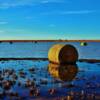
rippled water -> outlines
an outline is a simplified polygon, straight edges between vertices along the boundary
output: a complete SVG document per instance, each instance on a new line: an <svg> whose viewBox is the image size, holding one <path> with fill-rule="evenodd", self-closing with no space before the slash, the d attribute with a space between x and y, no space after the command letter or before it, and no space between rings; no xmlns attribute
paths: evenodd
<svg viewBox="0 0 100 100"><path fill-rule="evenodd" d="M88 94L92 95L93 94L100 94L100 63L90 64L92 63L85 63L77 62L78 71L75 77L69 84L73 84L73 86L71 87L69 87L65 84L68 82L65 82L56 78L55 78L51 75L47 69L48 69L49 62L47 61L35 60L37 61L27 60L18 60L14 61L1 61L0 64L0 71L7 69L14 69L16 74L17 74L19 78L18 79L16 82L16 83L9 91L18 92L21 97L24 97L24 100L28 100L33 99L31 100L38 98L42 98L40 99L38 100L44 100L43 98L50 98L61 97L66 96L70 94L71 96L71 92L80 93L83 91L84 91L85 95ZM27 79L34 80L35 83L37 88L39 89L40 95L38 96L29 96L29 92L30 88L26 88L25 85L25 83ZM18 73L21 69L22 70L26 73L25 78L21 77L20 78ZM52 95L49 94L48 90L53 88L56 89L56 92ZM29 70L31 68L35 68L35 72L34 73L30 73ZM47 82L46 84L42 84L41 81L42 80L46 80ZM18 84L19 80L22 84L19 88ZM10 100L9 97L5 97L5 100ZM2 88L0 88L1 92L2 90ZM77 98L76 95L75 97ZM74 99L77 100L79 99ZM9 79L8 77L7 79ZM15 98L14 100L16 100Z"/></svg>
<svg viewBox="0 0 100 100"><path fill-rule="evenodd" d="M99 100L100 96L100 63L91 63L81 62L77 62L75 66L79 67L78 68L78 71L74 79L70 82L65 82L58 78L52 76L48 70L49 62L50 61L36 60L18 60L12 61L14 60L11 60L7 61L0 61L0 71L2 71L2 72L6 69L14 69L15 72L18 77L17 81L16 79L16 84L13 86L11 88L8 92L18 92L19 96L24 97L21 100L46 100L50 98L50 100L62 100L61 98L65 97L70 96L74 97L74 100L80 100L80 96L84 96L84 100L86 100L87 96L89 99L89 96L86 95L88 95L92 96L95 95L96 100ZM65 43L59 42L36 42L38 43L30 42L26 43L22 42L15 42L11 44L8 42L4 42L0 43L0 57L3 58L8 58L10 57L15 58L19 57L21 58L26 57L26 58L30 57L35 58L33 57L39 58L37 57L43 58L47 58L48 51L49 49L52 45L60 43L61 44L70 44L74 45L77 49L79 53L79 58L85 58L96 59L100 59L100 42L89 42L87 46L80 46L80 43L78 42L63 42ZM25 82L29 79L35 82L36 87L39 91L40 92L39 96L29 96L30 88L25 87ZM19 76L19 72L20 70L24 71L26 73L25 78ZM55 93L51 95L49 92L50 89L56 89L56 91ZM8 97L10 96L6 96L1 99L3 100L10 100L12 99ZM34 68L35 70L35 72L34 73L30 73L29 70L30 68ZM5 76L4 79L7 80L12 79L9 77ZM46 82L45 84L41 83L41 80L46 80ZM4 91L2 88L2 86L0 86L0 93ZM18 84L19 80L22 84L19 88ZM14 98L11 100L19 100ZM56 99L59 97L61 99ZM95 100L94 99L90 99L93 100ZM68 70L64 71L65 72ZM69 76L70 78L70 73ZM76 94L77 92L77 96Z"/></svg>

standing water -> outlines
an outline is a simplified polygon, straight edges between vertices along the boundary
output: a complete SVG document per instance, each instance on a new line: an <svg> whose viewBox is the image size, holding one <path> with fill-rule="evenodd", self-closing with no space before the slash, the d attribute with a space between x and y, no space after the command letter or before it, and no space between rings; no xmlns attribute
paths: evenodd
<svg viewBox="0 0 100 100"><path fill-rule="evenodd" d="M6 60L8 61L1 60L0 63L0 98L3 100L48 100L46 99L53 100L100 100L100 63L96 63L78 62L74 65L71 67L76 66L77 70L72 78L71 81L65 81L65 79L67 80L71 80L69 78L72 76L72 71L71 69L71 73L67 74L67 69L61 69L62 72L64 76L64 80L62 79L63 77L58 74L60 70L56 69L52 69L56 72L55 73L49 70L51 69L48 70L49 66L51 66L48 60L42 61L44 60ZM55 44L70 44L76 47L79 53L79 58L90 59L100 59L100 43L98 42L89 42L87 46L81 46L79 42L36 42L38 43L32 42L15 42L11 43L7 42L3 42L1 43L0 44L0 58L47 58L48 52L49 49ZM69 71L71 66L68 67ZM64 68L62 64L60 66ZM69 75L69 77L68 76L64 75ZM58 69L57 65L56 66Z"/></svg>

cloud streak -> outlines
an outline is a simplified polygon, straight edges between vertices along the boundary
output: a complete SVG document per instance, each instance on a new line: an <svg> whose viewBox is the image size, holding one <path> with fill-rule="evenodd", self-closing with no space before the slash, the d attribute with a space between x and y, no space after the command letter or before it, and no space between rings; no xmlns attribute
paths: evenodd
<svg viewBox="0 0 100 100"><path fill-rule="evenodd" d="M0 25L4 25L9 23L5 21L0 21Z"/></svg>
<svg viewBox="0 0 100 100"><path fill-rule="evenodd" d="M15 0L11 2L11 0L6 1L8 0L6 0L1 2L0 3L0 8L2 9L6 9L20 6L29 6L33 5L32 0L27 1L29 0L27 0L23 1L25 0L21 0L19 1Z"/></svg>
<svg viewBox="0 0 100 100"><path fill-rule="evenodd" d="M65 14L63 15L68 14L87 14L97 12L93 10L81 10L79 11L67 11L59 13L61 14Z"/></svg>
<svg viewBox="0 0 100 100"><path fill-rule="evenodd" d="M5 31L4 30L0 30L0 33L5 33Z"/></svg>
<svg viewBox="0 0 100 100"><path fill-rule="evenodd" d="M57 26L54 24L50 24L49 27L53 27L52 28Z"/></svg>
<svg viewBox="0 0 100 100"><path fill-rule="evenodd" d="M75 15L80 14L89 14L97 12L98 11L92 10L81 10L77 11L57 11L53 12L55 11L51 12L44 12L40 14L42 15L73 15L77 14Z"/></svg>
<svg viewBox="0 0 100 100"><path fill-rule="evenodd" d="M10 0L3 0L1 1L0 2L0 8L2 9L6 9L14 7L25 6L33 6L37 4L42 4L55 3L63 3L66 1L64 0L12 0L14 1Z"/></svg>
<svg viewBox="0 0 100 100"><path fill-rule="evenodd" d="M65 1L63 0L41 0L40 4L41 3L45 4L50 3L65 3Z"/></svg>

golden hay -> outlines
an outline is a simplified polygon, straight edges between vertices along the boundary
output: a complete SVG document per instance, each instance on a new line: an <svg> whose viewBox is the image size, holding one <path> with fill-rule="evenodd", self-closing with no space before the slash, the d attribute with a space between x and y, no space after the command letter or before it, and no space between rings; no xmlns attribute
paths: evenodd
<svg viewBox="0 0 100 100"><path fill-rule="evenodd" d="M71 45L55 44L57 45L55 45L52 47L50 49L48 53L48 57L49 61L55 63L59 64L66 63L75 63L78 59L78 53L75 47Z"/></svg>

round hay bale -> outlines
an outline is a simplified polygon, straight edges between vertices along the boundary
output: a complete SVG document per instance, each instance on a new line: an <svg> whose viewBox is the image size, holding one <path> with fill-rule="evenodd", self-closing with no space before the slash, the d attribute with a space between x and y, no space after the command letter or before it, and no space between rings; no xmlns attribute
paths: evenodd
<svg viewBox="0 0 100 100"><path fill-rule="evenodd" d="M68 45L59 44L57 44L52 47L50 49L48 53L48 58L50 62L59 64L68 63L66 64L71 63L76 63L76 62L78 59L78 54L77 50L74 46L70 45L66 44Z"/></svg>
<svg viewBox="0 0 100 100"><path fill-rule="evenodd" d="M75 77L78 71L78 68L76 64L74 65L59 65L51 63L48 65L48 70L51 75L55 78L59 79L63 81L72 81Z"/></svg>
<svg viewBox="0 0 100 100"><path fill-rule="evenodd" d="M81 42L80 45L83 46L87 46L87 42Z"/></svg>

